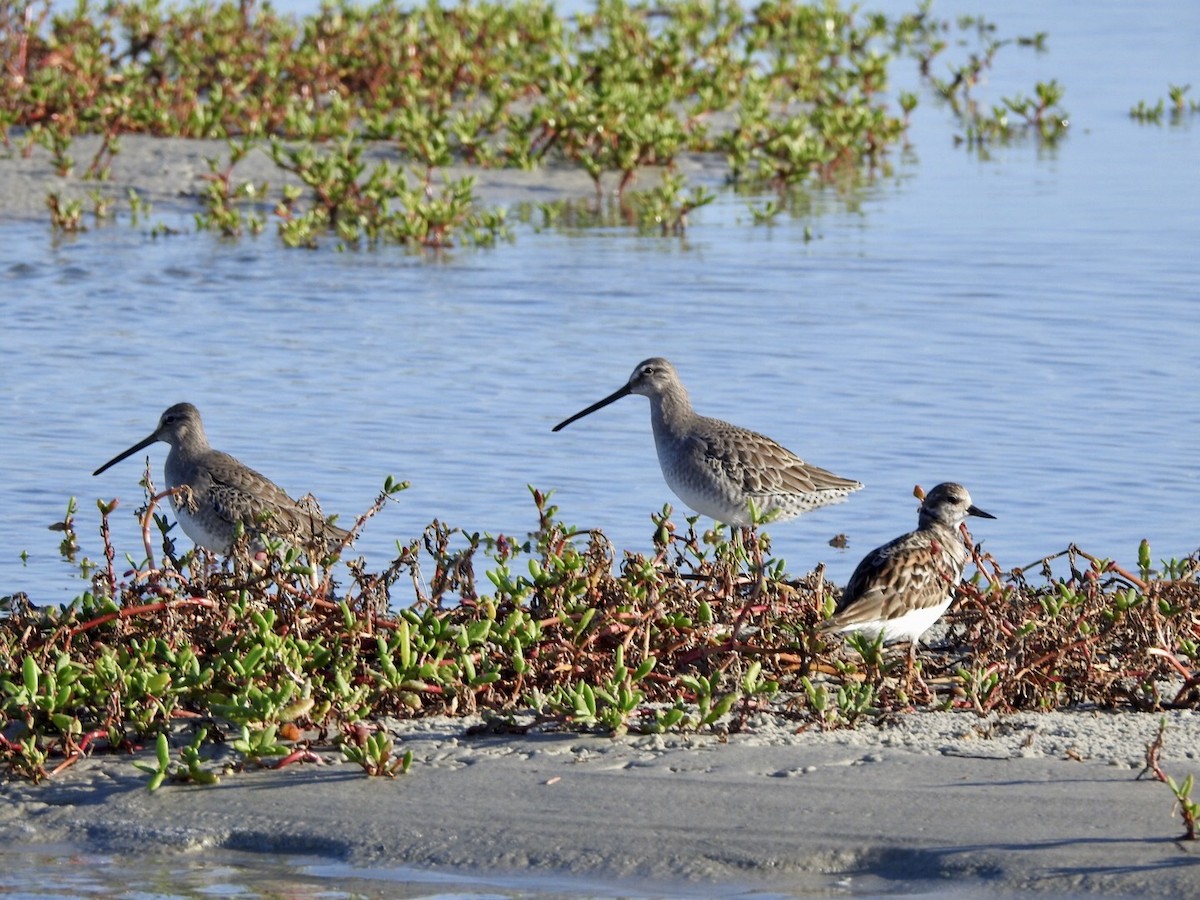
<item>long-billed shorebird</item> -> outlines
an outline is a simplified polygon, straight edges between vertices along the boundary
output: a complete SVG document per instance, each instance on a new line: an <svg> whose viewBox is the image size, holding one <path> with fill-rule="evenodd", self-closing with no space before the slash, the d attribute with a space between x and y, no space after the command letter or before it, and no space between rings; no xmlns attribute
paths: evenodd
<svg viewBox="0 0 1200 900"><path fill-rule="evenodd" d="M92 475L99 475L115 464L158 441L171 445L163 468L168 489L187 488L171 494L171 500L184 532L198 545L216 553L230 553L239 524L250 535L265 533L280 536L325 551L346 540L350 534L298 503L269 479L225 453L211 448L207 440L199 411L191 403L178 403L163 412L153 433L97 469Z"/></svg>
<svg viewBox="0 0 1200 900"><path fill-rule="evenodd" d="M769 437L717 419L697 415L673 365L664 358L650 358L637 365L626 384L612 394L554 426L554 432L632 393L648 397L656 449L663 476L671 490L694 511L731 526L752 525L751 506L763 517L788 520L816 508L841 501L863 486L859 481L842 478L826 470L807 463Z"/></svg>
<svg viewBox="0 0 1200 900"><path fill-rule="evenodd" d="M821 632L834 633L858 631L875 640L882 632L884 643L909 641L909 669L911 673L918 640L949 608L970 552L962 531L967 516L996 518L974 505L966 488L956 483L942 483L930 490L920 505L917 528L871 551L856 567L832 616L821 625Z"/></svg>

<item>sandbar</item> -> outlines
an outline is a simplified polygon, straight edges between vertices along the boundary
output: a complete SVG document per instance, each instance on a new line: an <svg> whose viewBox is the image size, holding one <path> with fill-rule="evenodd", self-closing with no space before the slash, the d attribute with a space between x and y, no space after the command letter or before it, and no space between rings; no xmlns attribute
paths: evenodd
<svg viewBox="0 0 1200 900"><path fill-rule="evenodd" d="M413 867L441 872L550 874L691 889L750 884L787 895L829 892L863 894L916 890L983 896L1096 894L1177 897L1200 895L1200 843L1180 840L1184 828L1168 786L1139 774L1163 716L1128 712L1080 711L981 718L973 713L920 711L849 730L795 732L795 724L770 715L748 721L746 731L727 735L628 735L618 738L553 730L519 734L480 732L478 718L390 721L387 727L415 757L407 775L369 778L330 747L318 754L327 762L227 774L213 787L167 784L152 794L128 755L102 755L83 760L40 786L11 780L0 785L0 835L10 848L67 841L112 852L235 850L323 857L358 867ZM1177 780L1200 770L1200 715L1170 712L1161 766Z"/></svg>

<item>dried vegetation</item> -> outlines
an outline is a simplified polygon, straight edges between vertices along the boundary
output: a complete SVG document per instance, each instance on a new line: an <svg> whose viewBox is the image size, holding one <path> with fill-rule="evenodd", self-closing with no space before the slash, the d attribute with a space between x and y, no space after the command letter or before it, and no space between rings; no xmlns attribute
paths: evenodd
<svg viewBox="0 0 1200 900"><path fill-rule="evenodd" d="M1154 568L1143 545L1137 574L1073 548L1030 567L1006 572L990 555L978 553L942 634L921 655L928 693L906 693L902 654L856 637L844 643L821 635L816 627L832 610L837 589L818 570L794 579L770 553L770 536L762 530L741 538L671 520L669 507L653 517L652 553L616 553L603 534L568 528L543 494L533 491L539 526L525 537L464 533L435 521L382 571L367 571L361 561L313 560L304 551L278 543L255 555L245 545L225 562L174 547L173 530L151 496L143 512L145 553L135 567L119 573L106 529L112 506L101 504L104 562L81 558L72 514L64 519L62 551L91 578L92 588L65 608L35 608L18 594L0 624L0 680L4 718L0 754L10 771L38 781L99 745L126 750L184 723L207 729L195 745L230 740L245 764L269 758L302 759L311 747L335 742L369 771L394 773L394 748L375 734L382 718L482 713L498 729L562 727L608 732L737 731L751 713L766 711L795 722L795 728L834 728L879 721L919 708L971 708L979 713L1084 708L1150 711L1200 707L1200 565L1195 557ZM405 485L389 482L359 526Z"/></svg>

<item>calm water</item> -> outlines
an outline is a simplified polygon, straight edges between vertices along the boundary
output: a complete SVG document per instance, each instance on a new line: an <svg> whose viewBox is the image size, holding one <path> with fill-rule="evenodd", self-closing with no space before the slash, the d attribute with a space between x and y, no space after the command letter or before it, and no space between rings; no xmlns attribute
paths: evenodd
<svg viewBox="0 0 1200 900"><path fill-rule="evenodd" d="M1074 541L1092 552L1133 561L1139 540L1149 538L1156 557L1188 554L1200 544L1200 410L1197 406L1200 278L1200 132L1195 123L1143 127L1127 117L1133 103L1165 96L1168 83L1194 82L1200 6L1106 2L1079 19L1039 3L1009 4L997 16L1002 37L1049 31L1049 53L1006 47L979 95L991 104L1053 76L1065 85L1072 134L1056 152L1028 144L994 149L986 160L953 146L950 116L925 94L913 121L911 150L849 206L833 194L816 197L820 215L753 227L743 199L727 195L699 213L685 240L648 238L618 230L541 234L522 228L514 245L432 259L389 249L378 252L287 251L271 235L230 245L201 234L156 241L124 223L56 242L42 223L0 223L3 338L0 480L0 594L25 589L36 602L64 601L80 590L47 528L77 495L83 551L98 557L96 498L122 497L117 548L141 556L136 523L142 455L92 479L93 468L151 431L163 407L188 399L204 413L210 440L298 494L310 490L345 520L368 507L388 473L414 485L370 525L357 548L379 566L435 517L470 530L525 533L535 522L526 484L552 490L567 522L605 530L621 549L649 546L649 513L672 499L657 468L645 400L631 397L554 435L551 425L621 385L637 360L659 354L674 360L699 410L769 434L807 459L868 485L848 502L772 528L776 551L798 573L823 560L843 580L863 552L915 524L912 485L959 479L998 520L977 525L975 533L1005 566L1025 565ZM166 446L149 450L159 481ZM826 546L839 531L850 537L845 552ZM896 78L911 83L913 65L899 63Z"/></svg>
<svg viewBox="0 0 1200 900"><path fill-rule="evenodd" d="M942 878L904 880L865 873L850 875L811 873L793 876L789 883L766 885L748 882L714 885L695 882L670 884L633 878L599 879L534 871L499 873L437 872L406 867L357 867L329 860L208 848L183 853L151 849L132 855L105 853L69 845L46 845L36 850L0 847L0 895L13 900L71 900L78 897L111 900L203 900L217 896L245 900L401 900L540 900L620 898L624 900L708 900L717 894L726 900L783 900L787 898L916 896L934 900L983 900L1001 895L986 879L955 878L952 885Z"/></svg>
<svg viewBox="0 0 1200 900"><path fill-rule="evenodd" d="M405 867L385 868L358 868L326 860L286 856L266 858L261 854L212 848L189 852L160 852L151 850L133 856L103 853L68 845L48 845L34 851L0 848L0 896L16 900L70 900L74 898L127 898L131 900L201 900L218 896L246 900L373 900L377 898L405 898L409 900L551 900L564 897L645 900L656 898L706 898L706 889L694 886L666 886L631 880L617 882L533 873L477 876L463 873L444 874ZM774 892L743 885L728 885L722 896L757 900L844 892L835 876L814 875L795 891Z"/></svg>
<svg viewBox="0 0 1200 900"><path fill-rule="evenodd" d="M670 887L632 880L613 882L539 874L501 874L483 877L466 874L448 874L404 867L367 869L303 857L279 856L264 858L265 854L211 848L190 852L146 852L130 856L90 851L73 845L49 845L33 850L0 848L0 894L6 898L73 899L199 900L205 898L287 898L291 900L367 900L371 898L406 898L410 900L550 900L554 898L610 898L615 895L634 900L657 898L704 898L707 891L699 887ZM723 896L759 900L845 892L835 876L815 875L802 887L780 893L737 884L728 885Z"/></svg>
<svg viewBox="0 0 1200 900"><path fill-rule="evenodd" d="M948 115L926 95L912 122L912 149L849 207L834 195L817 197L822 215L753 228L743 200L727 196L697 215L685 241L652 239L623 232L519 233L515 245L430 259L393 251L351 253L286 251L270 236L229 246L202 235L155 241L124 224L56 243L42 224L1 223L0 366L0 594L23 589L41 603L67 600L80 590L46 530L75 495L85 553L99 555L95 498L123 497L116 527L118 548L141 555L132 511L140 501L136 458L94 480L92 469L151 430L165 405L187 399L201 407L212 441L296 493L310 490L346 519L368 506L388 473L414 485L369 526L358 547L377 566L435 517L467 529L523 533L535 522L525 484L553 490L566 521L606 530L620 548L647 548L650 512L671 499L657 468L644 399L632 397L554 436L551 425L619 386L640 358L664 354L677 364L699 410L766 432L808 459L868 485L847 503L774 528L775 548L798 573L823 560L843 580L864 551L914 525L913 485L960 479L996 520L977 524L976 536L1006 566L1027 564L1074 541L1092 552L1133 561L1139 540L1149 538L1156 557L1185 555L1200 546L1200 323L1200 132L1195 123L1141 127L1126 115L1135 102L1165 96L1168 83L1199 83L1200 5L1127 2L1088 4L1007 3L994 12L1003 36L1049 31L1049 54L1006 47L981 95L991 103L1053 77L1065 84L1072 136L1054 153L1027 144L994 149L986 161L953 146ZM842 531L850 550L834 551L825 542ZM937 10L975 12L985 4L955 3ZM159 480L166 447L149 451Z"/></svg>

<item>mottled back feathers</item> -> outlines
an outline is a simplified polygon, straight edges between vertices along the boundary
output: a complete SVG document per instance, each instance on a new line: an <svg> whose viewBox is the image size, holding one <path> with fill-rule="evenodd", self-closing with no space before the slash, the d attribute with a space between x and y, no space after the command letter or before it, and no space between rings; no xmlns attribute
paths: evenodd
<svg viewBox="0 0 1200 900"><path fill-rule="evenodd" d="M791 519L811 509L840 501L863 485L809 464L767 436L716 419L697 415L673 366L666 359L652 358L637 364L627 383L616 392L556 425L555 431L629 394L641 394L649 399L657 454L666 483L692 510L730 525L750 525L750 503L762 514L772 514L779 520Z"/></svg>

